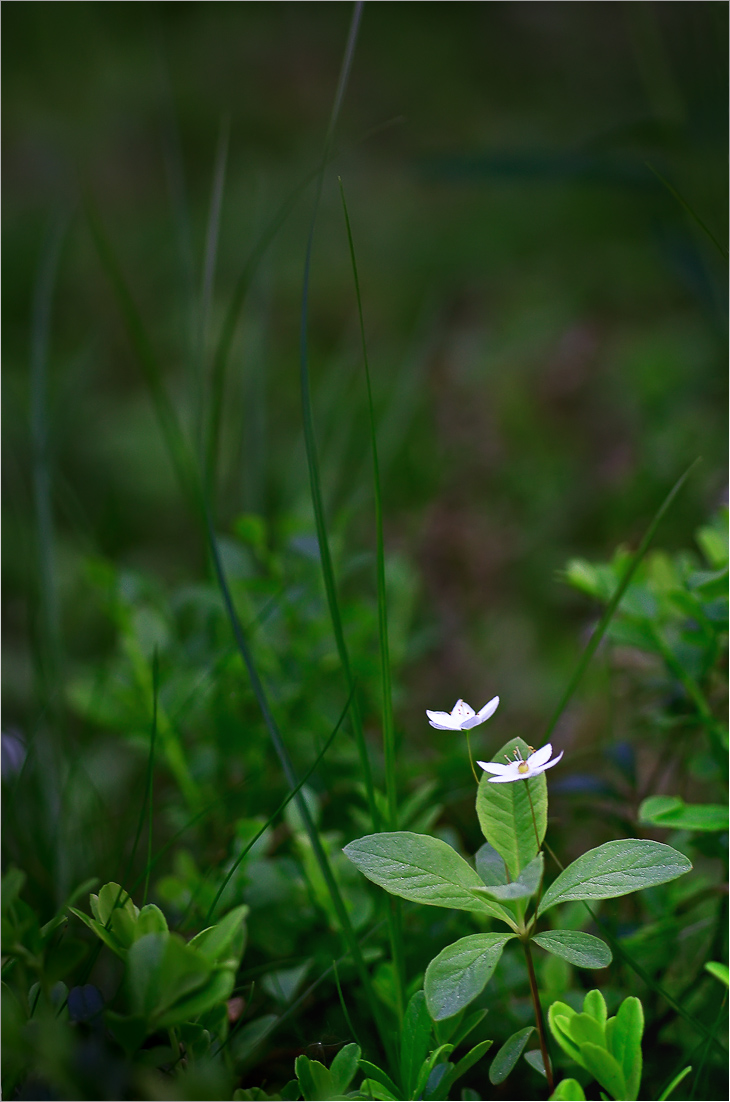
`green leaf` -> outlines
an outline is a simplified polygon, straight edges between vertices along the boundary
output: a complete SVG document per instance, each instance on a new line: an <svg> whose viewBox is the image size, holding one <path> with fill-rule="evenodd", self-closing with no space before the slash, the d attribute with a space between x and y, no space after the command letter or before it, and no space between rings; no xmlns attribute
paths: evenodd
<svg viewBox="0 0 730 1102"><path fill-rule="evenodd" d="M503 858L489 843L485 842L476 853L475 858L476 871L486 886L498 886L507 884L506 866Z"/></svg>
<svg viewBox="0 0 730 1102"><path fill-rule="evenodd" d="M443 1098L448 1098L448 1094L452 1086L473 1066L482 1058L493 1044L493 1040L485 1040L472 1048L447 1074L441 1082L440 1087Z"/></svg>
<svg viewBox="0 0 730 1102"><path fill-rule="evenodd" d="M424 990L429 1013L434 1020L449 1018L465 1007L479 995L490 978L500 958L504 946L514 935L486 933L467 936L445 948L429 965L425 973Z"/></svg>
<svg viewBox="0 0 730 1102"><path fill-rule="evenodd" d="M126 949L119 941L112 932L104 927L101 923L75 908L69 906L69 911L77 917L93 931L100 939L104 943L116 954L123 958L126 956Z"/></svg>
<svg viewBox="0 0 730 1102"><path fill-rule="evenodd" d="M470 889L482 885L478 875L454 849L442 840L409 832L384 832L357 839L344 847L344 852L366 877L392 894L420 903L481 913L511 921L511 916L492 901L477 899Z"/></svg>
<svg viewBox="0 0 730 1102"><path fill-rule="evenodd" d="M602 992L598 989L593 989L585 994L583 1005L583 1012L590 1015L604 1027L607 1021L607 1006Z"/></svg>
<svg viewBox="0 0 730 1102"><path fill-rule="evenodd" d="M545 1078L547 1078L547 1076L541 1051L538 1049L528 1051L524 1055L525 1061L535 1070Z"/></svg>
<svg viewBox="0 0 730 1102"><path fill-rule="evenodd" d="M569 1033L571 1038L580 1050L583 1043L589 1043L604 1047L605 1043L605 1027L588 1013L582 1012L574 1015L571 1019L569 1025Z"/></svg>
<svg viewBox="0 0 730 1102"><path fill-rule="evenodd" d="M426 1093L432 1073L437 1064L444 1064L448 1062L447 1058L453 1050L454 1046L450 1044L444 1044L435 1049L422 1064L413 1094L413 1099L420 1099L424 1097ZM435 1086L438 1087L439 1081L437 1077Z"/></svg>
<svg viewBox="0 0 730 1102"><path fill-rule="evenodd" d="M490 1066L489 1075L490 1082L494 1085L502 1083L508 1076L514 1068L526 1046L527 1042L534 1030L534 1027L528 1027L516 1032L505 1041L495 1056Z"/></svg>
<svg viewBox="0 0 730 1102"><path fill-rule="evenodd" d="M143 1043L148 1032L147 1022L144 1016L127 1016L108 1010L104 1014L105 1024L114 1038L129 1057L133 1056Z"/></svg>
<svg viewBox="0 0 730 1102"><path fill-rule="evenodd" d="M380 1102L399 1102L399 1092L397 1090L393 1093L378 1080L370 1078L362 1081L357 1097L365 1099L374 1099Z"/></svg>
<svg viewBox="0 0 730 1102"><path fill-rule="evenodd" d="M397 1099L401 1092L391 1078L382 1069L366 1060L360 1059L360 1069L370 1080L374 1080L386 1089L390 1098Z"/></svg>
<svg viewBox="0 0 730 1102"><path fill-rule="evenodd" d="M626 1088L626 1097L630 1102L637 1098L641 1079L642 1065L641 1038L643 1034L644 1022L642 1004L638 998L631 996L623 1000L612 1023L612 1028L607 1033L608 1042L607 1046L621 1068Z"/></svg>
<svg viewBox="0 0 730 1102"><path fill-rule="evenodd" d="M669 881L689 871L693 865L682 853L664 844L648 840L628 839L608 842L584 854L563 871L547 890L538 909L538 914L542 914L555 905L573 899L604 899L619 896L654 885Z"/></svg>
<svg viewBox="0 0 730 1102"><path fill-rule="evenodd" d="M587 1071L617 1100L627 1099L626 1085L620 1066L613 1056L601 1045L588 1042L580 1045L581 1062Z"/></svg>
<svg viewBox="0 0 730 1102"><path fill-rule="evenodd" d="M541 851L522 871L517 879L508 884L492 885L473 889L477 894L501 901L508 901L533 896L539 888L542 879L544 867L544 859Z"/></svg>
<svg viewBox="0 0 730 1102"><path fill-rule="evenodd" d="M704 967L707 972L722 983L727 987L730 981L728 965L719 962L712 961L704 963Z"/></svg>
<svg viewBox="0 0 730 1102"><path fill-rule="evenodd" d="M529 780L509 783L491 783L486 772L480 780L476 806L481 829L488 843L501 855L507 866L510 880L516 880L521 872L536 856L545 836L547 821L547 783L544 773ZM524 759L529 756L530 748L520 737L506 743L494 757L494 761L502 762L505 757L512 759L517 748ZM528 784L537 826L537 841L528 794Z"/></svg>
<svg viewBox="0 0 730 1102"><path fill-rule="evenodd" d="M601 969L611 963L612 955L610 948L599 938L579 931L563 930L552 930L533 936L533 941L547 951L565 959L578 967L589 969Z"/></svg>
<svg viewBox="0 0 730 1102"><path fill-rule="evenodd" d="M248 905L240 905L224 916L219 923L200 932L189 942L190 946L196 949L212 964L218 963L237 968L244 950L245 934L244 922L249 910ZM235 951L229 952L233 945Z"/></svg>
<svg viewBox="0 0 730 1102"><path fill-rule="evenodd" d="M572 1040L570 1029L570 1024L577 1011L563 1002L557 1001L550 1006L548 1013L548 1023L555 1039L562 1049L575 1063L582 1064L578 1047Z"/></svg>
<svg viewBox="0 0 730 1102"><path fill-rule="evenodd" d="M345 1044L335 1056L329 1069L333 1085L336 1093L343 1094L347 1091L358 1069L361 1053L360 1047L355 1043Z"/></svg>
<svg viewBox="0 0 730 1102"><path fill-rule="evenodd" d="M135 938L135 932L139 911L126 891L114 882L109 882L100 888L99 895L90 894L90 904L92 912L99 923L111 931L123 947L129 949Z"/></svg>
<svg viewBox="0 0 730 1102"><path fill-rule="evenodd" d="M667 1087L660 1096L658 1102L665 1102L676 1088L692 1070L692 1066L688 1066L675 1076Z"/></svg>
<svg viewBox="0 0 730 1102"><path fill-rule="evenodd" d="M585 1102L585 1094L581 1085L577 1080L571 1078L567 1078L562 1080L558 1086L550 1097L550 1102Z"/></svg>
<svg viewBox="0 0 730 1102"><path fill-rule="evenodd" d="M413 1094L422 1064L428 1053L430 1042L432 1025L423 991L417 991L410 1000L403 1021L400 1064L401 1083L406 1097L411 1098Z"/></svg>
<svg viewBox="0 0 730 1102"><path fill-rule="evenodd" d="M678 796L652 796L643 801L639 809L639 822L671 829L677 829L712 832L727 831L730 826L728 806L712 804L688 805Z"/></svg>
<svg viewBox="0 0 730 1102"><path fill-rule="evenodd" d="M298 1079L303 1097L308 1102L318 1102L318 1100L329 1100L335 1096L329 1071L321 1062L311 1059L304 1055L300 1055L295 1062L295 1073Z"/></svg>
<svg viewBox="0 0 730 1102"><path fill-rule="evenodd" d="M463 1021L459 1020L454 1034L444 1039L451 1041L456 1049L483 1020L487 1014L487 1010L482 1009L473 1012L466 1017Z"/></svg>
<svg viewBox="0 0 730 1102"><path fill-rule="evenodd" d="M210 977L211 967L202 955L186 944L177 935L158 933L146 934L132 945L127 955L127 979L133 1013L153 1021L176 1002L204 985Z"/></svg>
<svg viewBox="0 0 730 1102"><path fill-rule="evenodd" d="M235 985L236 973L234 969L221 968L213 972L207 983L200 989L176 1002L159 1016L156 1024L161 1028L168 1028L198 1017L216 1006L225 1002L230 996Z"/></svg>
<svg viewBox="0 0 730 1102"><path fill-rule="evenodd" d="M163 913L155 904L148 904L141 909L135 927L134 932L135 940L140 937L148 933L168 933L168 927L167 922Z"/></svg>

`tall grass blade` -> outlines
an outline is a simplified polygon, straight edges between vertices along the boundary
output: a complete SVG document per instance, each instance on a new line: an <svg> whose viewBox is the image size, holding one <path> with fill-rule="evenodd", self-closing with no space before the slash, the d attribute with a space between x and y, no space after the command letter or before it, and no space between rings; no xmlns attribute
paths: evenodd
<svg viewBox="0 0 730 1102"><path fill-rule="evenodd" d="M201 464L205 470L205 411L208 404L207 363L208 335L216 265L230 132L230 118L226 116L221 123L215 161L209 213L206 235L204 260L200 293L199 332L197 336L197 380L196 409L198 416L196 443L201 455ZM206 484L211 472L206 470Z"/></svg>
<svg viewBox="0 0 730 1102"><path fill-rule="evenodd" d="M33 295L30 370L30 421L33 491L37 546L39 666L46 701L59 702L61 655L60 622L55 570L55 539L52 503L48 419L48 367L52 302L56 285L60 255L68 224L68 218L61 218L50 231L40 265Z"/></svg>
<svg viewBox="0 0 730 1102"><path fill-rule="evenodd" d="M350 700L348 699L335 727L327 739L322 749L302 779L290 790L274 812L266 821L256 834L241 852L224 879L205 917L205 925L211 921L218 903L228 884L243 860L259 839L285 809L292 800L297 797L302 788L318 767L337 735L350 707Z"/></svg>
<svg viewBox="0 0 730 1102"><path fill-rule="evenodd" d="M306 249L303 284L300 332L300 385L304 434L310 485L323 579L339 657L347 680L348 690L352 692L354 680L344 634L330 549L322 494L312 409L308 357L307 325L312 253L314 236L327 160L352 61L363 4L358 1L355 5L340 75L318 175L315 200ZM351 713L352 725L357 746L374 831L380 830L380 817L376 802L370 764L357 697L354 695Z"/></svg>
<svg viewBox="0 0 730 1102"><path fill-rule="evenodd" d="M728 249L717 238L697 212L659 171L649 162L645 162L647 167L688 214L700 227L724 259L728 259Z"/></svg>
<svg viewBox="0 0 730 1102"><path fill-rule="evenodd" d="M350 220L342 180L338 177L347 233L356 296L361 342L367 389L373 472L373 482L376 524L376 558L379 642L381 671L385 781L389 831L398 829L396 756L388 630L382 500L375 417L358 271ZM402 1024L405 1005L405 982L402 939L402 922L400 900L391 898L389 910L392 954L396 978L397 1002L399 1019Z"/></svg>
<svg viewBox="0 0 730 1102"><path fill-rule="evenodd" d="M605 610L588 643L549 723L542 736L541 745L547 741L577 688L617 609L623 596L646 553L663 518L695 467L701 460L697 457L677 481L667 495L654 516L637 549L628 564L623 577Z"/></svg>
<svg viewBox="0 0 730 1102"><path fill-rule="evenodd" d="M208 516L207 523L209 546L215 573L238 648L247 670L251 684L271 740L290 789L295 790L298 782L289 755L269 706L265 691L257 670L232 599L225 575L214 531ZM343 936L359 975L371 1013L381 1029L375 998L368 972L342 896L331 869L329 860L320 840L318 831L300 791L296 792L295 799L317 861L325 881L342 930ZM384 1042L387 1047L387 1038L381 1033Z"/></svg>

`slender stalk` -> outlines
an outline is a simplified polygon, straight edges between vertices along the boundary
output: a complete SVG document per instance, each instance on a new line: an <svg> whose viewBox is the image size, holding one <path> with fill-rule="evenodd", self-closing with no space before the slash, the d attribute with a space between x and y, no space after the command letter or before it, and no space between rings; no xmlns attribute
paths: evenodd
<svg viewBox="0 0 730 1102"><path fill-rule="evenodd" d="M477 786L480 782L480 779L477 773L474 765L470 743L469 730L468 732L468 728L465 732L466 736L467 749L472 773L477 784Z"/></svg>
<svg viewBox="0 0 730 1102"><path fill-rule="evenodd" d="M549 1092L551 1096L554 1089L554 1080L547 1047L545 1025L529 942L526 940L522 942L526 960L533 1004L542 1057L547 1079Z"/></svg>

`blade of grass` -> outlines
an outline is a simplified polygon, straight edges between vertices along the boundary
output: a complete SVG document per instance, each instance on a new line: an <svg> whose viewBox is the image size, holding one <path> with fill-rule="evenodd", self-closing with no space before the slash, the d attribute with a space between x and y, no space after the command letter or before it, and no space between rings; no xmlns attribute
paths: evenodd
<svg viewBox="0 0 730 1102"><path fill-rule="evenodd" d="M201 465L205 468L205 411L208 405L207 362L208 334L218 246L230 133L230 119L227 115L221 120L212 184L209 214L206 233L204 261L200 293L199 330L197 344L197 396L196 409L198 416L196 431L196 445L200 449ZM206 480L211 472L206 470Z"/></svg>
<svg viewBox="0 0 730 1102"><path fill-rule="evenodd" d="M728 258L728 250L715 236L706 224L693 208L673 186L651 163L647 161L646 166L690 216L700 227L719 252L724 259Z"/></svg>
<svg viewBox="0 0 730 1102"><path fill-rule="evenodd" d="M307 335L309 292L313 243L327 160L353 57L362 10L362 1L355 4L345 52L317 179L316 194L307 243L304 268L300 330L300 383L303 425L311 494L324 584L339 657L347 681L348 691L352 691L354 680L344 634L330 549L322 494L313 418L309 372ZM353 696L351 712L352 725L360 761L374 831L380 830L380 817L376 802L370 764L357 697Z"/></svg>
<svg viewBox="0 0 730 1102"><path fill-rule="evenodd" d="M350 700L348 699L337 723L314 762L301 780L297 783L296 787L290 790L274 812L266 821L260 829L239 855L224 879L204 919L206 925L211 921L217 905L226 887L245 857L259 839L298 794L318 767L337 735L350 707Z"/></svg>
<svg viewBox="0 0 730 1102"><path fill-rule="evenodd" d="M55 539L51 492L48 422L48 365L50 338L51 312L61 252L68 225L68 217L61 217L51 229L43 253L34 290L32 310L30 372L30 419L33 489L38 562L38 603L39 669L46 701L58 703L60 696L59 680L61 663L60 624L55 572Z"/></svg>
<svg viewBox="0 0 730 1102"><path fill-rule="evenodd" d="M252 657L240 620L235 609L224 571L215 535L209 517L207 521L209 546L215 574L222 594L233 633L272 743L290 789L297 788L297 780L289 755L269 706L265 691ZM384 1046L389 1049L390 1041L379 1017L371 982L356 936L317 829L300 790L295 797L297 807L310 840L314 854L326 883L347 946L357 969L371 1013L379 1028Z"/></svg>
<svg viewBox="0 0 730 1102"><path fill-rule="evenodd" d="M151 867L153 828L153 790L154 768L154 755L157 730L157 721L159 682L159 658L157 648L155 648L153 659L153 711L151 741L148 769L147 784L148 830L148 841L143 898L143 907L146 903L148 892Z"/></svg>
<svg viewBox="0 0 730 1102"><path fill-rule="evenodd" d="M638 547L628 564L623 577L605 610L588 643L541 739L541 745L547 741L576 690L618 607L623 596L648 549L663 518L700 459L696 458L673 486L655 514Z"/></svg>
<svg viewBox="0 0 730 1102"><path fill-rule="evenodd" d="M389 830L398 829L396 756L388 630L382 499L375 418L359 278L351 226L342 179L338 177L345 221L354 282L367 391L372 457L373 483L376 525L376 559L379 641L382 693L385 782ZM391 948L396 981L398 1019L401 1026L405 1009L405 976L402 937L402 917L400 900L390 897L390 916Z"/></svg>

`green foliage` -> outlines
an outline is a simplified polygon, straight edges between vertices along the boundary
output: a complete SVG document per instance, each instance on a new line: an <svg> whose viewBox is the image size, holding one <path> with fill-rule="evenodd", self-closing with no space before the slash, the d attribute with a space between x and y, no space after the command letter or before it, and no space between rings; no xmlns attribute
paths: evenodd
<svg viewBox="0 0 730 1102"><path fill-rule="evenodd" d="M522 871L536 858L545 836L547 820L547 781L544 773L524 783L493 784L489 782L488 774L484 773L480 780L477 799L477 813L482 831L487 841L503 858L510 880L516 881ZM492 759L501 763L504 758L513 759L515 750L525 759L531 750L523 740L518 738L508 741Z"/></svg>
<svg viewBox="0 0 730 1102"><path fill-rule="evenodd" d="M548 1012L548 1021L554 1038L569 1057L590 1073L615 1100L638 1100L642 1071L642 1058L641 1043L644 1027L644 1017L640 1001L634 997L626 998L621 1004L616 1015L609 1018L603 997L599 990L592 990L584 999L582 1013L560 1002L553 1003ZM564 1094L556 1097L580 1097Z"/></svg>

